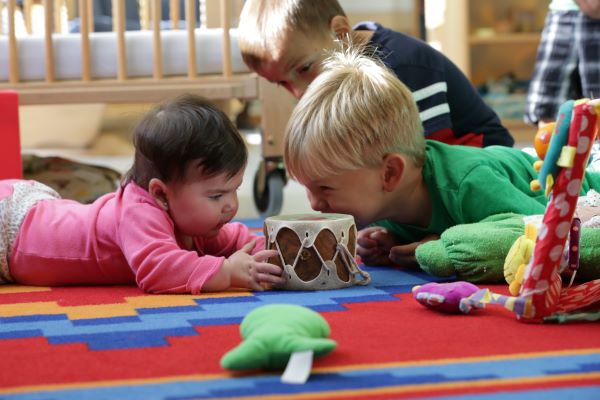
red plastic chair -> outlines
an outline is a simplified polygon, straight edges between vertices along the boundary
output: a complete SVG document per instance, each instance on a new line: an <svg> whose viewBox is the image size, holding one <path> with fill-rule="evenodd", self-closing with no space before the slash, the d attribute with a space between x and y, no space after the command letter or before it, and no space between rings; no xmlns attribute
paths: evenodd
<svg viewBox="0 0 600 400"><path fill-rule="evenodd" d="M13 179L22 177L22 166L20 142L18 93L14 91L0 91L0 179Z"/></svg>

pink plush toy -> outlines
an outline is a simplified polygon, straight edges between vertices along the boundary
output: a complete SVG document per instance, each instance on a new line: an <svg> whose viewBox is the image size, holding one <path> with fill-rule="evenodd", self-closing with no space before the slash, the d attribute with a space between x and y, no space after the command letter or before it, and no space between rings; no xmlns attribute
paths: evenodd
<svg viewBox="0 0 600 400"><path fill-rule="evenodd" d="M412 292L415 299L425 307L449 313L457 313L459 312L468 313L470 309L461 308L460 305L462 299L470 296L480 289L477 286L471 283L463 281L458 282L444 283L431 282L424 285L413 287Z"/></svg>

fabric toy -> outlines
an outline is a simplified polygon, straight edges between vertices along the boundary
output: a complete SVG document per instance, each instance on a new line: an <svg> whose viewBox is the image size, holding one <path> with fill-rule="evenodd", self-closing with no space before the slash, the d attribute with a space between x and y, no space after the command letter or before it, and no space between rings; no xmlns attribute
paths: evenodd
<svg viewBox="0 0 600 400"><path fill-rule="evenodd" d="M505 260L503 267L505 279L509 285L509 292L514 296L518 295L523 278L525 268L530 259L534 249L535 241L537 237L537 229L534 224L526 224L525 229L525 234L518 238L511 247Z"/></svg>
<svg viewBox="0 0 600 400"><path fill-rule="evenodd" d="M539 181L546 181L546 193L551 193L533 255L525 271L524 281L519 294L529 305L528 310L516 314L522 320L540 323L544 318L560 312L571 312L583 308L600 300L600 280L590 281L577 286L562 287L562 280L558 270L561 255L565 246L565 238L571 228L584 173L595 137L597 117L600 112L600 100L591 101L585 99L576 102L570 107L567 102L560 108L557 129L563 129L564 124L568 122L568 139L561 141L556 129L550 142L548 153L540 171ZM555 179L544 179L544 165L551 162L559 168ZM555 160L548 160L556 139L560 141L555 145L561 147L560 156ZM572 117L567 113L572 110Z"/></svg>
<svg viewBox="0 0 600 400"><path fill-rule="evenodd" d="M561 105L559 109L559 114L552 133L549 146L546 153L543 158L545 162L536 164L539 169L538 179L532 182L532 190L544 189L547 197L556 181L559 170L559 158L567 156L566 153L570 151L569 157L574 157L572 146L564 146L568 140L575 101L569 100Z"/></svg>
<svg viewBox="0 0 600 400"><path fill-rule="evenodd" d="M478 291L480 287L468 282L461 281L442 284L433 282L422 285L416 286L412 288L413 297L421 304L425 307L449 313L456 313L462 311L459 307L460 301Z"/></svg>
<svg viewBox="0 0 600 400"><path fill-rule="evenodd" d="M518 283L510 288L514 296L507 296L494 293L487 289L479 289L470 295L459 300L459 310L466 313L473 308L480 308L487 304L499 304L514 312L520 321L530 322L586 320L591 321L600 319L598 310L590 311L588 307L600 301L600 278L573 286L573 272L584 265L584 248L592 250L598 245L584 243L585 232L575 214L584 173L596 133L596 124L600 110L600 100L582 100L563 104L543 165L539 169L539 178L531 187L544 188L549 201L538 231L528 225L523 236L517 240L507 254L506 262L509 267L506 272L506 277ZM563 285L561 274L562 269L568 272L569 283ZM590 229L594 243L598 243L598 229ZM592 269L599 269L600 262L594 259ZM431 242L419 246L418 250ZM548 162L553 165L544 167Z"/></svg>
<svg viewBox="0 0 600 400"><path fill-rule="evenodd" d="M528 223L525 228L525 234L517 239L511 248L506 258L504 266L504 272L505 278L509 286L509 292L514 296L518 295L525 276L525 271L528 264L534 251L535 242L537 238L537 229L534 224ZM574 218L568 238L568 246L564 247L562 259L559 267L559 271L564 278L569 279L569 285L573 284L580 265L581 235L581 222L579 218ZM590 250L595 254L599 243L595 242L595 246L586 246L586 250ZM600 230L593 230L594 236L600 238ZM593 259L592 266L599 266L597 257ZM584 280L591 280L600 276L595 276Z"/></svg>
<svg viewBox="0 0 600 400"><path fill-rule="evenodd" d="M560 272L562 260L566 245L569 258L567 266L574 271L580 259L577 252L583 250L583 243L578 243L581 228L578 219L574 218L584 173L596 133L596 124L600 110L600 100L591 101L584 99L579 101L565 103L560 109L560 115L544 163L552 162L557 167L540 168L539 183L541 188L545 187L549 200L537 237L533 253L523 272L523 281L519 288L518 296L505 296L492 293L487 289L479 290L467 298L461 299L460 306L466 309L483 304L501 304L515 312L519 320L529 322L583 320L592 320L600 318L600 313L583 311L589 306L600 301L600 278L574 286L570 283L564 287ZM568 128L568 135L561 134L557 129L564 129L565 123Z"/></svg>
<svg viewBox="0 0 600 400"><path fill-rule="evenodd" d="M456 279L476 283L500 283L506 279L509 283L514 281L510 274L515 274L520 264L526 264L525 260L529 260L533 252L536 235L534 224L529 227L533 230L527 237L523 237L526 227L526 221L536 218L515 214L507 213L490 216L477 223L457 225L444 231L438 240L430 241L418 246L416 250L416 259L423 270L433 276ZM600 229L583 227L581 228L579 266L576 278L580 281L587 281L600 278ZM511 261L512 268L505 268L505 262L515 257L519 259Z"/></svg>
<svg viewBox="0 0 600 400"><path fill-rule="evenodd" d="M292 353L307 350L313 350L316 356L326 355L336 347L336 342L328 338L331 330L325 319L318 313L308 308L296 305L282 304L272 304L256 308L246 315L241 324L240 329L241 335L244 341L239 345L225 354L221 359L221 367L232 370L259 369L277 370L285 368Z"/></svg>
<svg viewBox="0 0 600 400"><path fill-rule="evenodd" d="M555 122L550 122L538 129L534 138L534 147L536 152L540 159L544 159L549 146L550 140L556 124Z"/></svg>
<svg viewBox="0 0 600 400"><path fill-rule="evenodd" d="M477 283L481 282L494 283L503 281L504 277L503 268L506 255L517 238L523 234L525 224L522 215L510 213L492 215L477 223L456 225L444 231L438 240L430 241L420 245L416 250L416 259L422 269L426 272L434 276L452 278Z"/></svg>

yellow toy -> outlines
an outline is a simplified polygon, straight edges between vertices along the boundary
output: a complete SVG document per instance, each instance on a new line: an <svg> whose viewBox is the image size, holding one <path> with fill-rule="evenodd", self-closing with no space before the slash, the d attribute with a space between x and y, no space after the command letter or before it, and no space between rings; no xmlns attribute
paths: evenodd
<svg viewBox="0 0 600 400"><path fill-rule="evenodd" d="M534 251L535 241L537 237L537 229L534 224L528 223L525 228L525 234L517 239L510 249L506 258L504 266L504 275L509 287L510 294L514 296L518 295L524 277L525 269Z"/></svg>

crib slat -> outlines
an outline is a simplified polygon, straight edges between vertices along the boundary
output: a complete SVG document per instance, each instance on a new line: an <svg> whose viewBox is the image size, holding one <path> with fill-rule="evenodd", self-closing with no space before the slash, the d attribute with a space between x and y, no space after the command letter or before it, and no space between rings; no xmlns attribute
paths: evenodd
<svg viewBox="0 0 600 400"><path fill-rule="evenodd" d="M43 0L44 14L44 18L45 22L44 29L45 55L45 60L46 74L45 78L46 82L54 82L55 78L54 55L53 40L52 36L53 32L53 0Z"/></svg>
<svg viewBox="0 0 600 400"><path fill-rule="evenodd" d="M92 3L88 8L87 16L86 17L88 21L88 30L89 32L93 32L95 31L94 20L94 8ZM81 14L80 19L82 19L85 17Z"/></svg>
<svg viewBox="0 0 600 400"><path fill-rule="evenodd" d="M149 30L150 28L150 0L138 0L139 6L140 24L141 30Z"/></svg>
<svg viewBox="0 0 600 400"><path fill-rule="evenodd" d="M221 23L223 31L223 44L222 48L223 54L222 53L223 63L223 78L230 78L232 74L231 47L229 30L230 28L230 7L229 0L221 0Z"/></svg>
<svg viewBox="0 0 600 400"><path fill-rule="evenodd" d="M54 13L54 30L57 34L62 32L62 11L63 1L61 0L55 0Z"/></svg>
<svg viewBox="0 0 600 400"><path fill-rule="evenodd" d="M162 70L162 59L161 38L160 23L162 18L161 7L161 0L155 0L152 2L153 28L153 54L154 68L153 75L154 79L162 79L163 75Z"/></svg>
<svg viewBox="0 0 600 400"><path fill-rule="evenodd" d="M17 47L16 32L15 20L16 4L16 0L8 0L7 8L8 20L9 46L9 57L10 61L9 72L9 81L14 84L19 82L19 64Z"/></svg>
<svg viewBox="0 0 600 400"><path fill-rule="evenodd" d="M0 3L0 37L3 36L4 28L3 24L3 20L4 18L2 17L3 15L4 4L1 0Z"/></svg>
<svg viewBox="0 0 600 400"><path fill-rule="evenodd" d="M186 0L185 4L186 8L185 11L187 32L188 46L188 77L192 80L196 75L197 68L196 59L196 47L195 38L196 16L195 4L196 0Z"/></svg>
<svg viewBox="0 0 600 400"><path fill-rule="evenodd" d="M86 17L88 14L88 8L90 7L89 0L79 0L80 25L81 43L81 48L82 76L82 80L86 82L91 81L91 59L89 39L89 21Z"/></svg>
<svg viewBox="0 0 600 400"><path fill-rule="evenodd" d="M204 28L218 28L220 25L219 6L220 0L200 0L200 20L201 18L200 26Z"/></svg>
<svg viewBox="0 0 600 400"><path fill-rule="evenodd" d="M119 81L123 81L127 79L127 65L125 37L125 22L126 16L125 5L125 1L119 0L112 0L113 8L112 10L113 14L113 29L116 33L117 37L117 52L118 56L117 60L118 64L117 69L117 78Z"/></svg>
<svg viewBox="0 0 600 400"><path fill-rule="evenodd" d="M169 8L171 24L171 29L174 30L178 30L179 28L180 13L179 0L170 0Z"/></svg>
<svg viewBox="0 0 600 400"><path fill-rule="evenodd" d="M33 31L32 28L32 16L33 0L24 0L23 3L23 13L26 30L27 34L31 35Z"/></svg>

